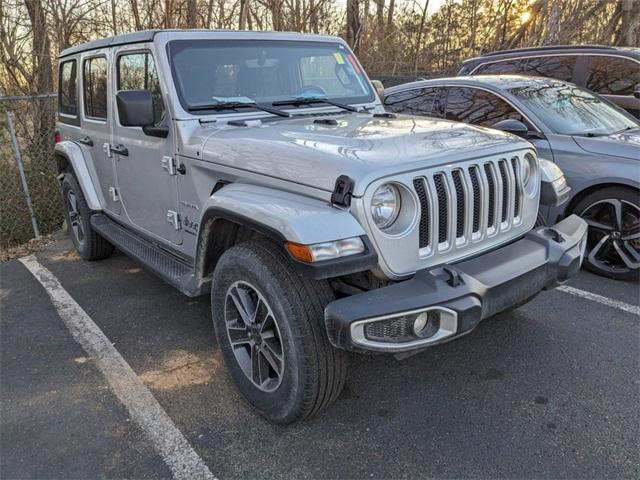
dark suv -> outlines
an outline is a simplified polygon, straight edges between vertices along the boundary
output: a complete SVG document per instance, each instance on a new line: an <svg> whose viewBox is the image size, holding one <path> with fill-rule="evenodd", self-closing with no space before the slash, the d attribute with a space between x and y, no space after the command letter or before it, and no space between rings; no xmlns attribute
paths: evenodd
<svg viewBox="0 0 640 480"><path fill-rule="evenodd" d="M520 74L549 77L571 82L597 93L640 118L640 99L634 96L634 92L640 96L640 48L631 48L582 45L584 46L563 46L541 47L500 51L490 53L465 61L458 75L495 74Z"/></svg>

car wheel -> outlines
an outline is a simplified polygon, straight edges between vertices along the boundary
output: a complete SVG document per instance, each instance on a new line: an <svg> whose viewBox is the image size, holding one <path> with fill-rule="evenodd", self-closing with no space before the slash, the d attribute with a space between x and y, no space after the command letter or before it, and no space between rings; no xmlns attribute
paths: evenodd
<svg viewBox="0 0 640 480"><path fill-rule="evenodd" d="M75 177L72 173L66 173L61 183L62 191L63 210L73 244L81 258L91 261L105 258L110 256L114 250L114 246L92 229L90 218L92 212L89 208L82 191Z"/></svg>
<svg viewBox="0 0 640 480"><path fill-rule="evenodd" d="M640 197L638 192L629 188L621 187L608 187L590 194L579 202L574 211L589 224L587 247L584 265L587 269L597 274L620 280L637 279L640 275Z"/></svg>
<svg viewBox="0 0 640 480"><path fill-rule="evenodd" d="M337 398L343 386L346 373L345 353L330 346L324 325L324 306L334 298L327 282L314 281L296 274L282 249L268 241L252 241L232 247L221 256L214 272L211 294L212 313L217 340L230 374L242 395L255 409L272 422L286 424L301 420L324 409Z"/></svg>

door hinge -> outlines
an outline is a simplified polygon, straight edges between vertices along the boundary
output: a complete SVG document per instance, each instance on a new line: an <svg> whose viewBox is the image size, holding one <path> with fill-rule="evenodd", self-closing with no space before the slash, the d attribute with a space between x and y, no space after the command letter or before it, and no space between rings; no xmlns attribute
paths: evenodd
<svg viewBox="0 0 640 480"><path fill-rule="evenodd" d="M107 158L112 158L112 154L111 147L110 143L103 143L102 148L104 153L106 154Z"/></svg>
<svg viewBox="0 0 640 480"><path fill-rule="evenodd" d="M109 187L109 193L114 203L115 202L119 202L120 200L119 190L115 187L111 186L113 187Z"/></svg>
<svg viewBox="0 0 640 480"><path fill-rule="evenodd" d="M170 156L163 156L162 159L162 168L166 170L169 175L176 175L176 163L174 158Z"/></svg>
<svg viewBox="0 0 640 480"><path fill-rule="evenodd" d="M168 222L173 225L175 230L180 230L181 226L180 223L180 219L179 215L176 211L168 210L167 213L166 217Z"/></svg>

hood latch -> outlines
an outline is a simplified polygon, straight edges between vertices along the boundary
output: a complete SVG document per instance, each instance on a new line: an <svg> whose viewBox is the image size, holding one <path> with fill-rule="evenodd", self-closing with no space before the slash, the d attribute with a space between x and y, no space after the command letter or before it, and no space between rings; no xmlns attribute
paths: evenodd
<svg viewBox="0 0 640 480"><path fill-rule="evenodd" d="M336 206L341 207L349 207L351 204L351 200L355 185L355 181L347 175L342 175L337 178L334 190L331 196L331 203Z"/></svg>

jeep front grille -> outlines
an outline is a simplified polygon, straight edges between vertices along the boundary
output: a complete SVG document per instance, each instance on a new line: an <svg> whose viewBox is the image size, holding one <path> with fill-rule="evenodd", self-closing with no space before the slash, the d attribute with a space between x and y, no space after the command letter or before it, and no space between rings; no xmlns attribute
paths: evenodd
<svg viewBox="0 0 640 480"><path fill-rule="evenodd" d="M510 229L521 222L522 188L520 174L520 157L512 157L474 163L444 171L439 171L414 178L413 183L421 209L419 244L420 250L429 248L429 253L448 249L453 245L461 246L474 238L487 237Z"/></svg>

